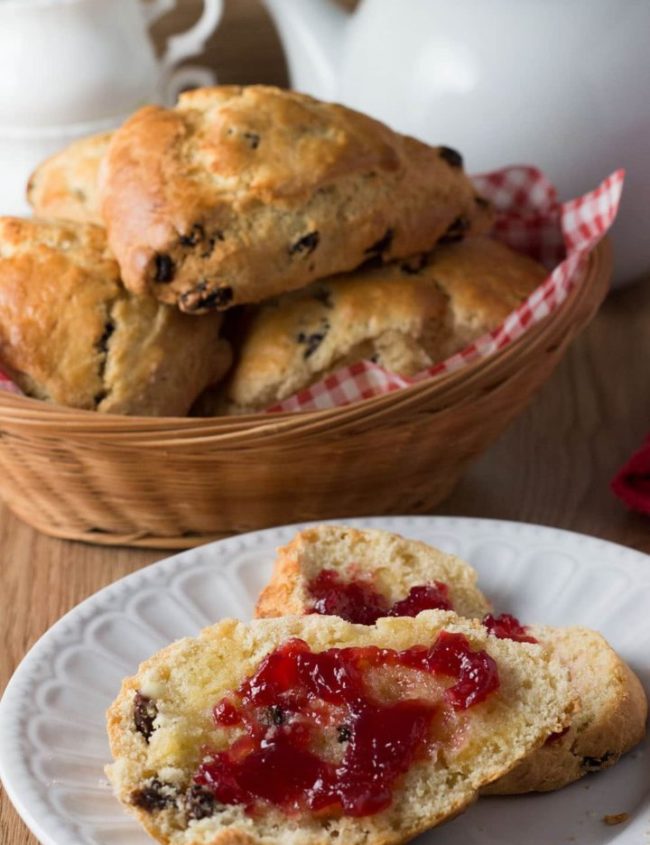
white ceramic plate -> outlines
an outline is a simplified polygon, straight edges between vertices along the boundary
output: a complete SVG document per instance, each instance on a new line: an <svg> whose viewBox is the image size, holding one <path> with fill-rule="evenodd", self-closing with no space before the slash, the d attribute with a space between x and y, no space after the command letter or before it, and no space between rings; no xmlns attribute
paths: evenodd
<svg viewBox="0 0 650 845"><path fill-rule="evenodd" d="M76 607L47 632L24 659L6 690L0 706L0 774L9 796L25 821L43 845L145 845L152 842L120 808L103 776L103 765L110 759L104 727L104 711L117 693L122 677L134 673L140 661L172 640L190 634L226 615L249 619L257 593L269 575L275 547L291 539L297 525L243 535L179 554L135 573L106 588ZM582 624L600 629L642 677L647 692L650 688L650 557L592 538L548 528L496 521L429 517L350 519L354 525L380 527L426 541L469 560L480 572L480 585L500 611L512 611L524 621L554 624ZM650 845L650 758L647 742L612 769L586 778L559 793L515 798L484 799L456 820L419 838L420 845L568 845L605 845ZM605 814L629 813L628 822L611 828L602 821Z"/></svg>

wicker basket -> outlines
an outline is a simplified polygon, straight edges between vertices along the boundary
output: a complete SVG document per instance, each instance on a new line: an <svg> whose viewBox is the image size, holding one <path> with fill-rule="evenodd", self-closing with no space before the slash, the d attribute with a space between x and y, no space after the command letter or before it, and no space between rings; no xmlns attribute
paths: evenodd
<svg viewBox="0 0 650 845"><path fill-rule="evenodd" d="M369 514L427 512L451 492L465 466L501 433L553 371L571 340L589 322L606 293L611 273L611 249L606 239L591 255L583 278L560 308L501 351L453 373L350 406L314 412L205 419L189 418L135 418L103 415L63 408L7 393L0 394L0 494L12 511L38 530L54 536L96 543L182 549L233 533L291 521Z"/></svg>

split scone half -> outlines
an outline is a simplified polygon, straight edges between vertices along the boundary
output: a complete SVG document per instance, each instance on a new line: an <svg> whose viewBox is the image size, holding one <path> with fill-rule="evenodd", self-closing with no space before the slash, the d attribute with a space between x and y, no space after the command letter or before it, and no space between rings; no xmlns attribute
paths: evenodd
<svg viewBox="0 0 650 845"><path fill-rule="evenodd" d="M106 132L75 141L66 148L45 160L35 170L29 180L27 188L27 199L37 217L49 217L99 225L103 225L99 207L98 178L100 164L106 152L113 132Z"/></svg>
<svg viewBox="0 0 650 845"><path fill-rule="evenodd" d="M527 627L528 634L538 641L547 644L569 671L572 688L581 703L567 730L559 735L551 736L545 744L524 760L507 775L488 787L485 792L491 794L515 794L536 791L549 791L559 789L590 773L613 766L623 754L635 747L645 737L648 706L647 697L639 679L599 632L581 627L558 628L532 625Z"/></svg>
<svg viewBox="0 0 650 845"><path fill-rule="evenodd" d="M430 249L439 241L484 231L491 225L490 205L478 195L463 169L462 156L447 147L433 147L395 132L372 118L339 105L324 103L299 93L266 86L222 86L183 93L174 109L148 106L135 113L113 135L100 168L99 188L101 212L127 288L137 293L148 293L187 312L222 310L241 303L255 302L305 285L318 278L353 269L371 258L384 261L408 256Z"/></svg>
<svg viewBox="0 0 650 845"><path fill-rule="evenodd" d="M292 542L279 550L272 577L258 599L256 616L272 617L284 614L334 614L359 622L372 621L382 615L414 615L423 609L444 607L464 615L483 619L494 636L544 642L568 669L574 693L580 704L569 727L563 733L549 736L546 743L486 790L496 795L559 789L590 772L609 767L644 738L648 704L641 682L600 633L580 627L521 626L514 617L486 615L490 605L476 586L476 572L467 564L425 544L378 530L359 530L345 526L323 525L301 531Z"/></svg>
<svg viewBox="0 0 650 845"><path fill-rule="evenodd" d="M222 390L200 412L250 413L270 407L343 366L370 359L392 373L410 377L449 357L497 326L541 284L548 272L537 262L488 237L476 237L440 247L428 255L376 267L364 267L350 273L314 282L310 286L250 308L239 329L231 334L237 361Z"/></svg>
<svg viewBox="0 0 650 845"><path fill-rule="evenodd" d="M335 617L310 616L257 620L248 625L227 619L193 637L176 642L142 664L136 676L127 679L108 713L108 731L114 761L106 770L120 801L159 842L181 845L318 845L335 842L357 845L400 844L464 810L485 785L504 775L521 759L569 723L574 703L566 672L545 646L496 639L479 623L441 610L410 618L383 618L373 626L353 625Z"/></svg>
<svg viewBox="0 0 650 845"><path fill-rule="evenodd" d="M108 249L104 230L96 225L53 220L0 217L0 366L27 395L72 407L109 413L184 416L200 393L221 378L231 362L230 345L220 337L221 315L213 314L197 320L150 297L134 297L121 283L118 266Z"/></svg>

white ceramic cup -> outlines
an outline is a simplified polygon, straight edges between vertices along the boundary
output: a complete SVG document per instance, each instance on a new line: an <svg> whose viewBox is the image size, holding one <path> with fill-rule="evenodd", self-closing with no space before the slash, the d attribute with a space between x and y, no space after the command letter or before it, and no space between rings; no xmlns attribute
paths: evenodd
<svg viewBox="0 0 650 845"><path fill-rule="evenodd" d="M214 75L206 68L176 68L184 59L199 54L220 19L224 0L205 0L201 19L186 32L172 36L161 60L157 60L148 30L152 23L175 6L176 0L16 0L0 0L0 130L11 129L15 135L26 129L47 126L47 132L57 134L50 128L120 118L147 102L172 102L181 88L214 83Z"/></svg>

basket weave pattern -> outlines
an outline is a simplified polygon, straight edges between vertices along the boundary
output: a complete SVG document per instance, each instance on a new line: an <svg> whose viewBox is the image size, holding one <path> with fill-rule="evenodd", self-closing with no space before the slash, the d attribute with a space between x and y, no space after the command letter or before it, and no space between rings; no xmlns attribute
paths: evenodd
<svg viewBox="0 0 650 845"><path fill-rule="evenodd" d="M481 453L510 423L554 369L571 341L592 317L606 293L611 273L611 248L605 238L590 256L582 282L575 285L563 305L505 348L458 371L356 404L319 411L202 419L112 417L55 406L6 392L0 393L0 495L17 515L46 534L96 543L164 548L185 548L233 533L287 522L352 515L428 512L451 491L469 461Z"/></svg>

